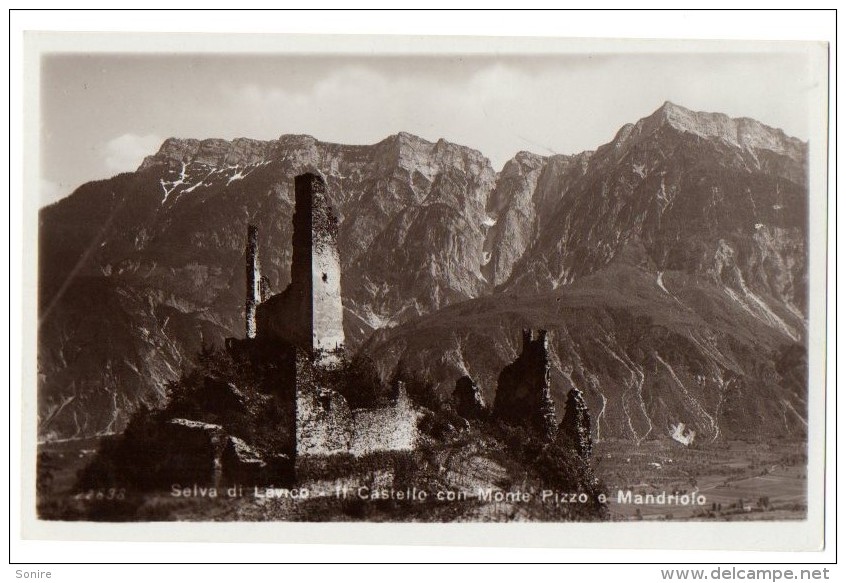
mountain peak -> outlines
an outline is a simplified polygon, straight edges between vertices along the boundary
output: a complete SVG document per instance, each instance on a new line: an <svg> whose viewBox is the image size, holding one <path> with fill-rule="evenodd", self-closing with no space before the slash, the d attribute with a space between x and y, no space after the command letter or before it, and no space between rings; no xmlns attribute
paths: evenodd
<svg viewBox="0 0 846 583"><path fill-rule="evenodd" d="M196 139L185 139L172 137L166 139L156 153L145 158L137 170L141 171L160 164L198 163L210 166L237 165L245 165L263 161L267 157L273 142L242 138L231 140L212 138L200 140Z"/></svg>
<svg viewBox="0 0 846 583"><path fill-rule="evenodd" d="M669 127L684 133L690 133L708 139L717 139L743 149L764 149L795 158L803 155L804 143L799 139L786 135L783 130L768 126L759 121L746 117L734 118L722 113L694 111L666 100L658 109L649 116L640 120L635 126L643 134L649 134L661 127ZM621 132L627 136L629 132Z"/></svg>
<svg viewBox="0 0 846 583"><path fill-rule="evenodd" d="M713 126L722 122L731 122L731 117L721 113L698 112L679 105L669 101L665 101L660 107L647 117L641 120L641 122L650 121L658 125L668 124L677 129L686 130L702 130L708 126Z"/></svg>
<svg viewBox="0 0 846 583"><path fill-rule="evenodd" d="M657 112L668 113L679 110L683 112L690 112L691 110L676 104L668 100L667 100L658 108Z"/></svg>
<svg viewBox="0 0 846 583"><path fill-rule="evenodd" d="M423 138L409 132L401 131L394 135L396 139L404 141L410 141L432 143Z"/></svg>
<svg viewBox="0 0 846 583"><path fill-rule="evenodd" d="M435 144L421 137L406 131L401 131L399 132L388 136L379 142L401 146L424 147L431 147Z"/></svg>

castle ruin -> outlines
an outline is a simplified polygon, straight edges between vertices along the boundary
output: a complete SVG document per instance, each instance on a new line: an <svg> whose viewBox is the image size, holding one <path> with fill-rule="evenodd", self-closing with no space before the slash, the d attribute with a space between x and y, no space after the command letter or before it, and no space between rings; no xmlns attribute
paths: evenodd
<svg viewBox="0 0 846 583"><path fill-rule="evenodd" d="M568 393L564 415L558 430L558 439L566 445L574 448L578 455L586 461L590 459L593 447L591 428L591 420L588 408L582 393L575 385Z"/></svg>
<svg viewBox="0 0 846 583"><path fill-rule="evenodd" d="M417 437L417 415L402 385L397 387L397 397L393 403L379 408L351 409L342 394L327 386L323 386L321 371L338 363L344 349L343 315L340 258L337 244L338 222L327 199L326 181L318 174L307 173L295 177L295 202L291 282L283 292L268 298L260 271L257 227L248 226L246 249L246 340L230 340L227 345L234 350L261 345L260 353L295 367L292 391L295 403L295 449L297 457L341 454L364 455L379 451L413 450Z"/></svg>
<svg viewBox="0 0 846 583"><path fill-rule="evenodd" d="M261 303L257 310L257 338L284 341L326 361L343 348L344 341L340 259L337 244L338 222L327 200L325 180L317 174L307 173L295 177L295 202L291 283L283 292ZM250 291L248 278L248 306ZM248 252L248 274L250 269Z"/></svg>
<svg viewBox="0 0 846 583"><path fill-rule="evenodd" d="M502 420L515 425L523 425L536 431L548 439L554 438L557 430L554 404L550 392L550 362L547 330L539 330L536 337L534 330L523 330L522 352L514 362L503 369L499 375L494 404L493 415Z"/></svg>

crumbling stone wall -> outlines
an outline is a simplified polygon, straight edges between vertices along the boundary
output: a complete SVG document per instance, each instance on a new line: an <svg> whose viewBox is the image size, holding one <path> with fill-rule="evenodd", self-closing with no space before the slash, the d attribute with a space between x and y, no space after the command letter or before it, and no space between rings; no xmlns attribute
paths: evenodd
<svg viewBox="0 0 846 583"><path fill-rule="evenodd" d="M509 423L529 427L548 439L553 439L556 434L556 425L555 408L550 393L550 362L547 332L539 329L536 338L533 330L524 330L522 352L515 362L505 367L499 375L493 413L495 417Z"/></svg>
<svg viewBox="0 0 846 583"><path fill-rule="evenodd" d="M358 457L379 451L400 451L414 449L417 441L417 416L404 387L400 385L396 401L387 407L351 410L345 398L336 391L316 385L309 370L299 370L308 368L312 363L304 362L298 367L297 414L297 457L312 456L327 456L337 454L351 454Z"/></svg>
<svg viewBox="0 0 846 583"><path fill-rule="evenodd" d="M297 354L296 371L296 457L307 455L329 455L348 452L352 436L352 413L345 398L338 392L322 386L317 377L318 367L304 351Z"/></svg>
<svg viewBox="0 0 846 583"><path fill-rule="evenodd" d="M331 455L349 452L352 435L352 413L344 397L334 390L311 387L300 389L297 394L297 456L312 455Z"/></svg>
<svg viewBox="0 0 846 583"><path fill-rule="evenodd" d="M415 449L417 438L417 417L403 384L399 383L398 396L395 403L391 406L374 409L359 409L353 411L353 427L350 453L355 456L363 456L378 451L407 451Z"/></svg>

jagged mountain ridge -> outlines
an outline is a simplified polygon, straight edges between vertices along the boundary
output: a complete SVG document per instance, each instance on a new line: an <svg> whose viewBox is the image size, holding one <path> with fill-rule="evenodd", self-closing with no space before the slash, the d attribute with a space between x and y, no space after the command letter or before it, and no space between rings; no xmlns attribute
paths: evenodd
<svg viewBox="0 0 846 583"><path fill-rule="evenodd" d="M443 141L432 143L402 132L369 147L328 144L307 136L283 136L278 140L168 140L134 172L82 186L68 198L41 211L41 316L39 358L41 436L54 438L118 430L138 402L155 402L202 342L243 335L244 238L248 221L259 224L262 265L274 292L288 284L293 175L315 168L327 177L330 198L341 218L339 241L342 261L346 335L355 347L375 329L396 326L398 336L445 307L488 295L522 308L510 298L545 294L607 268L630 240L642 246L657 280L693 273L732 301L731 309L777 330L788 344L804 335L805 233L799 223L807 214L805 144L752 120L734 120L718 114L697 114L667 103L654 114L620 130L613 141L590 154L545 157L521 152L496 175L482 153ZM776 188L783 213L769 215L748 233L749 213L737 213L736 176L717 185L725 191L712 220L700 229L711 234L687 245L697 252L672 250L704 206L655 203L663 192L695 192L694 202L703 200L696 180L719 178L725 166L749 183L753 206L765 188ZM447 338L437 337L432 358L450 372ZM91 307L89 288L97 290L101 310ZM84 313L100 325L79 326ZM681 216L662 223L677 207ZM384 354L375 341L369 343L376 354ZM704 153L711 164L697 166ZM703 170L691 180L691 168Z"/></svg>

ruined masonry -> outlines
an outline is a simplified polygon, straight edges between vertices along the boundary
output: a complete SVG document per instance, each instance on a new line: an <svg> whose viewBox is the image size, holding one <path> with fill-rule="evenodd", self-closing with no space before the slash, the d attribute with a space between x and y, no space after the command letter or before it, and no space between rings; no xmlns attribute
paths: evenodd
<svg viewBox="0 0 846 583"><path fill-rule="evenodd" d="M351 409L344 398L337 392L317 387L305 387L297 392L297 456L345 454L351 454L357 457L380 451L407 451L415 448L417 436L417 415L403 386L400 382L395 402L387 407Z"/></svg>
<svg viewBox="0 0 846 583"><path fill-rule="evenodd" d="M262 284L261 271L258 252L258 230L256 226L252 225L248 225L246 253L246 303L245 307L246 321L246 337L253 340L256 336L256 312L262 298Z"/></svg>
<svg viewBox="0 0 846 583"><path fill-rule="evenodd" d="M338 223L326 197L326 182L316 174L308 173L295 177L295 202L291 283L283 292L260 304L257 311L258 337L284 341L323 359L331 359L331 353L342 350L344 342L340 260L337 244Z"/></svg>
<svg viewBox="0 0 846 583"><path fill-rule="evenodd" d="M550 394L550 363L547 330L539 330L536 337L533 330L523 330L523 341L522 352L514 362L503 369L499 376L493 411L494 416L513 425L523 425L536 431L549 440L555 437L557 430L554 404Z"/></svg>
<svg viewBox="0 0 846 583"><path fill-rule="evenodd" d="M378 451L414 449L417 438L417 415L402 385L397 387L397 399L390 406L372 409L351 409L343 396L329 387L320 386L319 370L337 363L344 350L343 316L340 259L337 243L338 222L327 199L326 182L319 174L308 173L295 177L295 203L291 284L281 293L266 299L266 286L260 272L257 228L248 226L246 250L246 343L256 342L273 347L282 361L293 348L295 352L296 453L297 457L340 454L364 455Z"/></svg>
<svg viewBox="0 0 846 583"><path fill-rule="evenodd" d="M558 431L558 439L566 445L574 447L579 456L588 461L591 456L593 445L591 431L591 418L583 394L578 388L573 387L568 394L563 418Z"/></svg>

